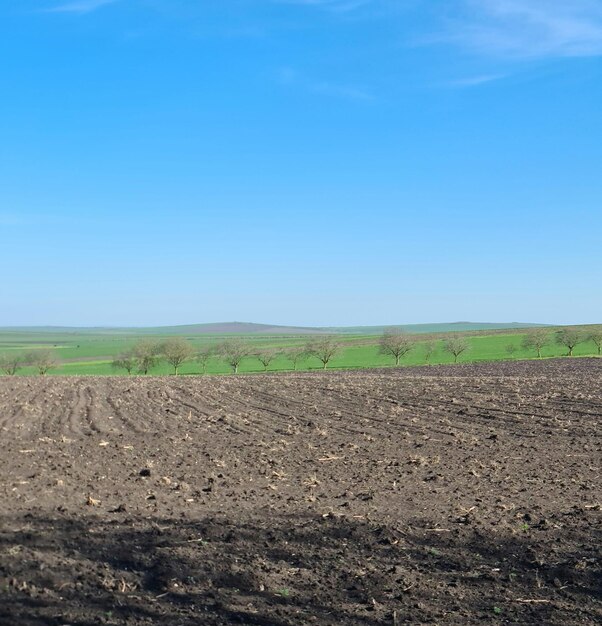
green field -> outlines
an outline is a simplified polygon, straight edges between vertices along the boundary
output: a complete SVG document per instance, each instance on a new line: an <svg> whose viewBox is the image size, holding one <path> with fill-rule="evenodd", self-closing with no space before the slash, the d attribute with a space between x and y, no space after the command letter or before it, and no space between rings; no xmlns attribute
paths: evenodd
<svg viewBox="0 0 602 626"><path fill-rule="evenodd" d="M60 365L51 371L51 375L113 375L126 373L112 368L111 364L114 357L134 346L141 336L151 337L160 341L169 338L174 333L152 334L131 331L88 330L84 331L43 329L30 331L22 330L0 330L0 353L23 354L39 349L51 349ZM525 330L509 329L481 330L459 332L467 340L470 349L458 358L461 363L484 361L529 359L536 358L535 351L522 348ZM329 364L329 369L367 368L393 366L393 358L379 353L378 337L372 334L341 333L336 337L342 346L340 352ZM184 336L197 350L235 336L246 340L253 349L269 348L278 351L305 344L308 335L278 334L263 335L259 334L223 335L200 334ZM454 333L416 334L417 344L402 360L401 366L425 365L425 345L427 341L436 341L436 350L430 360L431 365L453 363L453 356L444 350L444 341ZM566 348L554 342L555 329L550 328L550 343L542 350L542 356L546 358L566 355ZM208 374L223 374L231 372L229 366L217 356L210 360L207 369ZM249 356L242 361L240 373L252 373L264 371L261 363L254 357ZM597 355L597 346L589 339L576 347L575 356ZM292 363L279 355L271 364L268 371L292 370ZM299 363L298 370L322 369L321 363L315 358L309 358ZM180 374L201 374L201 367L192 360L181 367ZM170 374L173 368L163 362L151 371L156 375ZM30 366L20 369L18 375L30 375L36 373ZM585 336L597 327L577 327ZM510 355L507 348L511 343L517 350Z"/></svg>

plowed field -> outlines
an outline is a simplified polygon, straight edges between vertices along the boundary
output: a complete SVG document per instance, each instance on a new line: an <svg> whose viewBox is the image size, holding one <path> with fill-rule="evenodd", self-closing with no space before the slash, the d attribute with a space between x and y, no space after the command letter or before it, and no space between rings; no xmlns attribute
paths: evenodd
<svg viewBox="0 0 602 626"><path fill-rule="evenodd" d="M602 359L567 360L344 373L191 378L0 378L0 625L92 626L99 624L179 626L249 624L269 626L442 624L592 625L602 623L602 479Z"/></svg>

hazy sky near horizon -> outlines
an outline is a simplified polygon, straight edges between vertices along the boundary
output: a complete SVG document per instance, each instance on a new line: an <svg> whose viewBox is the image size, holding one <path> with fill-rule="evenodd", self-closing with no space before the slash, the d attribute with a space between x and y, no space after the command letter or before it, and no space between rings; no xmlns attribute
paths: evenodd
<svg viewBox="0 0 602 626"><path fill-rule="evenodd" d="M0 325L156 325L235 320L304 325L394 324L460 320L565 323L602 322L602 252L602 0L152 0L5 0L0 5L0 224L3 259L0 286Z"/></svg>

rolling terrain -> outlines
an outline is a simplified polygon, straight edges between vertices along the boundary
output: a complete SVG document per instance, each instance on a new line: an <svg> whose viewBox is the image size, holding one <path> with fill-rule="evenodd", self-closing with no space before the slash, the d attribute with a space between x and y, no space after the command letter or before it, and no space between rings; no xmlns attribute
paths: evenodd
<svg viewBox="0 0 602 626"><path fill-rule="evenodd" d="M25 361L26 354L50 348L58 366L49 372L54 375L114 375L126 372L112 368L112 362L115 357L133 348L138 341L147 339L159 342L174 338L176 328L193 330L198 327L170 327L170 329L121 330L115 329L66 329L50 331L49 329L0 331L0 356L20 355ZM527 328L486 329L445 332L434 330L435 325L425 325L433 330L429 333L419 332L411 333L417 344L401 361L402 366L449 364L454 361L452 355L445 350L445 342L452 336L461 336L468 342L468 350L460 356L460 362L472 362L531 359L536 357L536 351L524 347L523 342ZM244 334L219 334L195 333L179 335L187 340L195 351L218 345L225 340L235 338L245 341L251 354L241 362L240 372L258 373L263 371L263 366L253 353L266 349L276 352L276 356L269 366L269 371L286 371L294 368L286 352L305 344L312 334L289 328L290 334L264 333L265 329L274 327L261 327L261 331ZM328 366L332 369L353 369L391 366L394 362L391 357L379 351L379 334L353 334L349 332L341 332L335 336L340 348ZM574 350L575 356L598 356L598 347L587 335L593 331L600 331L601 326L574 327L585 337ZM555 343L556 328L549 326L549 340L542 350L542 358L566 356L566 347ZM216 354L207 363L206 372L212 374L225 374L231 371L229 365ZM301 358L297 365L299 370L308 371L321 368L321 363L314 357ZM196 375L204 372L199 364L192 358L181 367L181 374ZM173 368L161 361L151 372L157 375L171 374ZM24 364L18 371L19 376L35 374L37 370ZM427 357L427 347L431 342L435 347ZM248 325L237 325L238 330L249 330Z"/></svg>
<svg viewBox="0 0 602 626"><path fill-rule="evenodd" d="M187 336L202 335L300 335L325 333L363 335L379 335L387 326L321 327L290 326L241 322L220 322L213 323L152 327L92 327L88 328L51 326L37 327L0 327L0 335L65 335L126 335L130 336L147 335L167 336L172 335L183 335ZM520 323L498 323L454 322L452 323L415 324L397 325L405 331L411 333L433 333L520 329L545 326L544 324Z"/></svg>

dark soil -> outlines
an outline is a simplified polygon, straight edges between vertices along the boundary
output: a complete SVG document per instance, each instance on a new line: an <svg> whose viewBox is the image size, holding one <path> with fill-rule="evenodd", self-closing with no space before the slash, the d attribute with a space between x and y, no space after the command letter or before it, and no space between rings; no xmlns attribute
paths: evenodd
<svg viewBox="0 0 602 626"><path fill-rule="evenodd" d="M100 624L176 626L242 624L272 626L441 624L592 625L602 623L601 472L602 359L566 360L341 373L192 378L2 378L0 382L0 625L91 626Z"/></svg>

